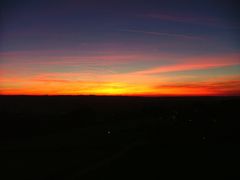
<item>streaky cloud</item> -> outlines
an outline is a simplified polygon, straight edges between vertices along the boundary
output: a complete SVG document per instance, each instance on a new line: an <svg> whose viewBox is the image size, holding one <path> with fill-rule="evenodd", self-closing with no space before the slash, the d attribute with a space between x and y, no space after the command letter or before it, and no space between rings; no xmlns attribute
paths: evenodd
<svg viewBox="0 0 240 180"><path fill-rule="evenodd" d="M180 63L172 65L162 66L151 68L136 72L134 73L141 74L147 74L147 75L163 73L168 72L174 72L183 71L194 70L207 69L220 67L236 65L240 65L240 54L230 54L232 55L212 56L192 57L191 58L183 59Z"/></svg>
<svg viewBox="0 0 240 180"><path fill-rule="evenodd" d="M141 16L154 19L158 19L164 21L176 22L187 23L203 25L219 27L223 28L232 29L240 29L240 25L239 23L235 23L230 25L227 21L223 19L218 17L204 16L199 17L199 16L174 14L166 13L147 13L143 15L141 15Z"/></svg>
<svg viewBox="0 0 240 180"><path fill-rule="evenodd" d="M207 38L199 36L196 36L184 34L170 33L165 32L149 31L140 30L132 29L127 29L123 30L120 31L123 31L133 33L145 34L147 35L160 36L164 36L178 38L192 40L206 40Z"/></svg>

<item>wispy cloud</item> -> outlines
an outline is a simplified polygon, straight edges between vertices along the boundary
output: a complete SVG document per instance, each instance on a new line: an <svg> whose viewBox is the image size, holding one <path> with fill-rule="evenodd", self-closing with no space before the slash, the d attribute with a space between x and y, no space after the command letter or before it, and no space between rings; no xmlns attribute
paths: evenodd
<svg viewBox="0 0 240 180"><path fill-rule="evenodd" d="M136 72L135 73L139 74L143 74L147 75L163 73L168 72L174 72L181 71L194 70L207 69L220 67L236 65L240 65L240 54L231 54L233 55L217 56L210 56L190 58L183 59L180 63L172 65L163 66L151 68Z"/></svg>
<svg viewBox="0 0 240 180"><path fill-rule="evenodd" d="M158 19L170 21L184 22L199 23L212 23L216 24L215 23L219 22L219 19L210 17L199 17L189 16L177 15L171 14L155 13L156 14L151 13L149 14L145 14L145 17L155 18Z"/></svg>
<svg viewBox="0 0 240 180"><path fill-rule="evenodd" d="M225 77L219 78L212 80L203 81L199 82L190 82L186 83L182 82L171 84L161 84L153 86L153 89L155 89L155 92L175 92L175 94L182 95L197 95L195 94L204 95L240 95L240 83L239 76L234 76L236 77L229 77L231 78Z"/></svg>
<svg viewBox="0 0 240 180"><path fill-rule="evenodd" d="M181 22L185 23L198 24L212 26L216 26L226 28L230 28L239 29L240 27L240 23L236 24L229 25L229 22L226 23L226 20L222 19L218 17L200 16L202 17L194 16L190 16L177 14L157 13L151 13L147 14L141 15L148 18L158 19L164 21Z"/></svg>
<svg viewBox="0 0 240 180"><path fill-rule="evenodd" d="M156 36L164 36L178 38L184 39L195 40L206 40L206 38L204 37L190 35L184 34L169 33L165 32L149 31L138 30L132 29L127 29L125 30L121 30L123 31L132 33L136 33L149 35Z"/></svg>
<svg viewBox="0 0 240 180"><path fill-rule="evenodd" d="M77 52L70 54L60 54L56 52L53 55L48 53L52 51L24 51L20 52L16 51L8 52L4 52L0 53L0 56L2 60L1 64L9 64L36 65L61 65L65 66L70 65L74 66L75 65L89 64L98 65L106 65L121 64L134 62L138 62L144 59L156 59L156 55L151 54L144 52L141 53L137 52L129 52L114 50L116 51L109 52L108 50L104 51L104 50L99 53L94 52L82 54ZM165 55L160 53L157 55Z"/></svg>

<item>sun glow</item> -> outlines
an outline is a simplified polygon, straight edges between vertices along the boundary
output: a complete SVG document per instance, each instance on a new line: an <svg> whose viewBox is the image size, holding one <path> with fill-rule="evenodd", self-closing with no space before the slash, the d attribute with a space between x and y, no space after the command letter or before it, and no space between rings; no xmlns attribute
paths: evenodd
<svg viewBox="0 0 240 180"><path fill-rule="evenodd" d="M111 83L107 83L99 86L92 90L90 93L96 95L129 95L141 93L146 93L148 91L147 88L147 87L135 84L134 86L130 84L126 83L117 82L113 82Z"/></svg>
<svg viewBox="0 0 240 180"><path fill-rule="evenodd" d="M217 64L218 68L212 69L208 65L203 63L199 71L200 66L190 65L185 66L181 65L164 66L160 67L131 72L120 72L97 70L92 71L88 70L84 70L83 72L57 72L47 73L39 72L35 74L30 69L28 73L19 72L18 74L13 74L11 70L0 70L1 77L0 78L0 94L25 95L105 95L150 96L172 96L215 95L239 95L240 84L238 72L232 75L221 74L231 68L234 70L232 66L222 67L222 64ZM236 71L240 66L234 65ZM215 75L208 74L212 71ZM233 62L236 58L235 56L232 59Z"/></svg>

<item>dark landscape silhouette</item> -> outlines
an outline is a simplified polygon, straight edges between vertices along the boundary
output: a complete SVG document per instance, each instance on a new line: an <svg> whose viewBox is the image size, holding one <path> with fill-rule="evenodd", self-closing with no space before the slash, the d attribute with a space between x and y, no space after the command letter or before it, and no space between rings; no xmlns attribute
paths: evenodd
<svg viewBox="0 0 240 180"><path fill-rule="evenodd" d="M239 169L237 165L240 161L240 149L238 136L239 130L238 124L240 97L141 97L107 96L0 96L1 130L1 151L5 156L3 162L8 169L1 175L6 175L4 179L59 179L141 179L233 179L239 176Z"/></svg>

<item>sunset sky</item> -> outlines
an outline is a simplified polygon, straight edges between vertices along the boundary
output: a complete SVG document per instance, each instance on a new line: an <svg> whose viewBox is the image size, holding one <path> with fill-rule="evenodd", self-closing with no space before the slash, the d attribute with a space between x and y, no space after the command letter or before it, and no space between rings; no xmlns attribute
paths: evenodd
<svg viewBox="0 0 240 180"><path fill-rule="evenodd" d="M238 1L228 0L194 0L190 1L158 0L114 0L110 1L100 0L5 0L1 3L0 30L0 94L56 95L141 95L146 96L185 95L240 95L240 15L237 5Z"/></svg>

